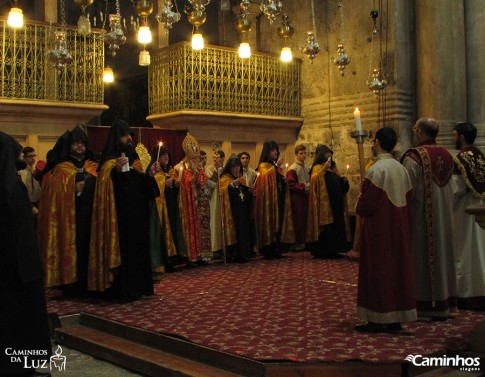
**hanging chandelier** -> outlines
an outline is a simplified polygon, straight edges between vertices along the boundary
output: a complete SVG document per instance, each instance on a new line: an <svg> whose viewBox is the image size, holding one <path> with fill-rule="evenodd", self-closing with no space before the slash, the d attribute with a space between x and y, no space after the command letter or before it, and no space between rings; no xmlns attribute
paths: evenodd
<svg viewBox="0 0 485 377"><path fill-rule="evenodd" d="M267 17L270 23L272 24L280 13L282 9L282 3L280 0L274 1L276 0L261 0L260 3L260 9Z"/></svg>
<svg viewBox="0 0 485 377"><path fill-rule="evenodd" d="M14 28L14 29L23 27L23 13L22 9L18 8L17 5L17 0L15 0L14 6L11 8L8 16L7 23L10 27Z"/></svg>
<svg viewBox="0 0 485 377"><path fill-rule="evenodd" d="M60 0L61 29L58 29L55 33L55 46L53 50L47 50L47 58L49 62L52 67L56 68L59 74L62 72L62 68L67 64L70 64L72 61L72 57L69 51L66 46L66 23L65 4L65 0Z"/></svg>
<svg viewBox="0 0 485 377"><path fill-rule="evenodd" d="M310 0L311 4L311 10L312 22L313 30L307 32L307 43L305 46L301 46L300 49L303 53L307 55L310 60L310 63L313 64L313 60L320 51L320 47L317 41L316 36L316 24L315 15L314 4L313 0Z"/></svg>
<svg viewBox="0 0 485 377"><path fill-rule="evenodd" d="M378 63L379 67L373 68L373 64L375 49L375 40L378 34L377 27L378 10L372 10L370 13L373 22L371 47L369 69L370 71L368 80L366 82L367 87L372 90L375 95L379 95L381 91L387 87L387 80L383 76L381 70L381 59L379 55Z"/></svg>
<svg viewBox="0 0 485 377"><path fill-rule="evenodd" d="M167 31L172 28L172 25L180 20L181 16L179 12L176 0L174 0L176 12L172 10L173 5L172 1L168 0L162 2L159 13L156 16L157 21L161 23L165 30Z"/></svg>
<svg viewBox="0 0 485 377"><path fill-rule="evenodd" d="M342 76L344 76L344 71L347 65L350 63L351 59L347 54L345 50L344 26L344 24L343 1L340 0L338 4L339 11L340 15L340 42L337 49L338 55L337 57L333 59L333 63L337 66Z"/></svg>
<svg viewBox="0 0 485 377"><path fill-rule="evenodd" d="M184 10L187 15L189 23L193 25L194 29L192 37L192 48L195 50L200 50L204 48L204 40L202 34L198 31L199 27L205 23L207 14L206 16L205 8L210 2L210 0L187 0L190 2L186 6Z"/></svg>
<svg viewBox="0 0 485 377"><path fill-rule="evenodd" d="M284 62L288 62L292 61L292 53L291 48L287 45L289 44L288 40L292 37L294 33L294 29L290 22L290 19L288 15L282 15L282 25L278 29L278 36L284 40L284 41L280 56L280 60Z"/></svg>
<svg viewBox="0 0 485 377"><path fill-rule="evenodd" d="M240 4L240 13L236 22L235 26L237 30L241 37L241 41L238 52L240 57L244 59L251 57L251 50L248 39L248 34L251 30L252 23L250 19L250 15L249 11L250 1L248 0L243 0Z"/></svg>

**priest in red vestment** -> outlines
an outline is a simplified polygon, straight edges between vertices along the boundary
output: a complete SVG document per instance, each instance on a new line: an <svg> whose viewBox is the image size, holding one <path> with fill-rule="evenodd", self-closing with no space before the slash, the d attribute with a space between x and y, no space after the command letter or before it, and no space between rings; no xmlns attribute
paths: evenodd
<svg viewBox="0 0 485 377"><path fill-rule="evenodd" d="M401 329L401 322L415 321L417 317L415 292L413 274L413 261L411 245L411 219L410 215L412 188L408 173L404 167L392 157L391 152L398 140L393 128L385 127L377 131L372 153L377 156L376 161L366 173L361 192L356 207L356 213L364 219L361 236L357 307L357 316L366 322L355 327L356 331L371 332L397 331Z"/></svg>

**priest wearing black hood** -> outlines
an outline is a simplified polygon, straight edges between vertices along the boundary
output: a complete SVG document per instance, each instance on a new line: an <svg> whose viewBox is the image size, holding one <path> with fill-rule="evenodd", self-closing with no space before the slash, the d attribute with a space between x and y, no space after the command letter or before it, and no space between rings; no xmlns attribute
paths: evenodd
<svg viewBox="0 0 485 377"><path fill-rule="evenodd" d="M220 180L220 184L224 231L224 239L226 247L227 256L230 261L241 262L245 262L249 260L255 240L252 211L253 200L253 196L242 174L242 165L239 157L233 154L228 160L221 173Z"/></svg>
<svg viewBox="0 0 485 377"><path fill-rule="evenodd" d="M268 259L277 258L281 258L281 242L288 243L294 243L294 232L292 218L291 205L288 188L285 177L281 169L279 162L279 158L280 154L278 144L274 141L266 141L264 145L257 170L258 174L254 191L255 199L255 215L257 223L257 234L260 250L264 257Z"/></svg>
<svg viewBox="0 0 485 377"><path fill-rule="evenodd" d="M17 376L34 376L36 367L41 366L45 361L48 365L51 350L51 346L44 290L42 279L42 270L35 237L34 224L30 201L27 193L27 189L21 181L17 171L25 168L25 162L18 159L22 149L19 143L7 134L0 132L0 288L0 300L2 307L0 311L0 375ZM35 354L21 354L26 356L11 357L27 350L36 350Z"/></svg>
<svg viewBox="0 0 485 377"><path fill-rule="evenodd" d="M153 293L149 244L149 200L161 194L153 177L160 169L160 164L156 161L146 174L133 146L132 133L127 123L117 118L111 126L109 137L100 161L94 199L88 272L88 289L101 292L108 291L111 298L123 300L134 300Z"/></svg>
<svg viewBox="0 0 485 377"><path fill-rule="evenodd" d="M325 145L319 145L317 148L315 158L310 171L310 180L309 203L307 217L307 224L306 237L307 247L314 257L319 258L331 258L338 257L340 252L347 252L350 247L349 243L350 239L349 229L346 210L346 195L349 189L349 184L347 178L340 176L335 163L332 159L333 151Z"/></svg>
<svg viewBox="0 0 485 377"><path fill-rule="evenodd" d="M76 126L72 131L61 136L56 144L56 161L50 161L51 165L42 189L38 218L38 237L41 256L45 274L46 287L60 287L67 294L78 295L87 292L87 268L91 222L94 193L98 164L93 161L91 152L87 149L88 137L80 126Z"/></svg>

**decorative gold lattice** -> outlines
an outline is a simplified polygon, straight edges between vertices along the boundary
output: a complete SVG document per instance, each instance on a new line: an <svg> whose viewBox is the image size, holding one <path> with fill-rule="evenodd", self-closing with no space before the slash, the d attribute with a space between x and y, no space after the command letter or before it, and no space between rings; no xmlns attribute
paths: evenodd
<svg viewBox="0 0 485 377"><path fill-rule="evenodd" d="M25 24L22 29L15 30L8 27L5 20L0 20L0 38L2 42L0 46L0 98L69 102L92 104L103 104L104 96L102 77L102 72L104 64L104 50L103 41L98 31L86 36L79 36L75 29L68 28L66 35L67 47L73 56L73 62L65 67L60 73L49 65L47 59L47 50L54 48L54 34L57 27L44 24Z"/></svg>
<svg viewBox="0 0 485 377"><path fill-rule="evenodd" d="M182 42L159 50L153 53L152 63L149 69L149 114L158 114L184 110L216 111L277 116L300 117L300 60L296 59L289 63L282 63L278 57L262 54L254 54L248 59L241 59L236 50L211 46L199 51L193 50L188 42Z"/></svg>

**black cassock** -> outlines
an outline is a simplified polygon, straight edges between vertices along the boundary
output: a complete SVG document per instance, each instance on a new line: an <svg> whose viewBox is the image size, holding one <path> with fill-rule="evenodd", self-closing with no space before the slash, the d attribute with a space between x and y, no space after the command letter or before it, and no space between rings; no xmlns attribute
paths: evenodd
<svg viewBox="0 0 485 377"><path fill-rule="evenodd" d="M121 265L117 271L113 285L110 290L114 297L124 300L130 300L137 299L144 295L153 295L153 286L149 242L149 200L159 195L159 191L154 179L133 169L128 172L119 172L114 167L110 175L113 181L116 205L121 261Z"/></svg>

